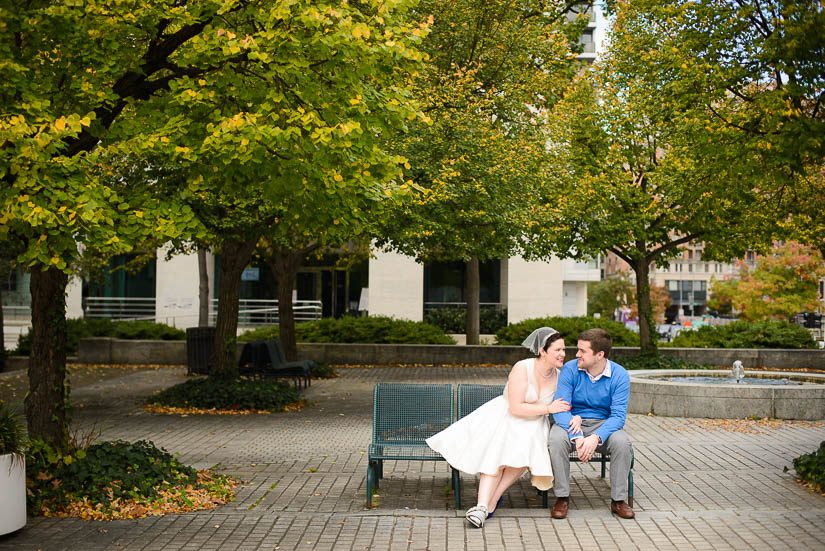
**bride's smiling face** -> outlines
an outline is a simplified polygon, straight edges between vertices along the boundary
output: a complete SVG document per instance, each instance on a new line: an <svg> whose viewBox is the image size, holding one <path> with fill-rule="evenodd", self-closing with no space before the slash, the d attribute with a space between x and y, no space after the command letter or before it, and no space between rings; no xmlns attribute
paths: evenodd
<svg viewBox="0 0 825 551"><path fill-rule="evenodd" d="M565 356L565 347L563 339L558 339L550 344L546 351L542 350L542 355L546 357L550 364L554 367L560 367L564 364Z"/></svg>

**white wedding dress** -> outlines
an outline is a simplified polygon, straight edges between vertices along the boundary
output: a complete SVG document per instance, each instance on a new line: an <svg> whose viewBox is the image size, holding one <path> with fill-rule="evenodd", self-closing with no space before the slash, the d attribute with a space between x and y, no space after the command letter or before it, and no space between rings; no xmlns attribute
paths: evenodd
<svg viewBox="0 0 825 551"><path fill-rule="evenodd" d="M428 445L443 456L451 466L467 474L482 474L495 475L502 466L528 467L531 473L531 484L540 490L549 490L553 484L553 474L547 447L549 428L545 415L526 417L517 417L508 412L507 386L503 394L487 402L468 415L426 440ZM525 398L525 402L549 404L553 401L553 391L539 397L534 371L535 359L526 359L518 362L513 368L526 370L528 383Z"/></svg>

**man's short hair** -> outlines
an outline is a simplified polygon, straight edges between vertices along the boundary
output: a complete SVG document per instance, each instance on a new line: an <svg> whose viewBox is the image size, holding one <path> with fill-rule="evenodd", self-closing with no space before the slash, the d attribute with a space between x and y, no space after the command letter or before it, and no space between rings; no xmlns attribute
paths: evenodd
<svg viewBox="0 0 825 551"><path fill-rule="evenodd" d="M610 335L606 330L599 328L593 328L584 331L579 334L577 338L581 341L585 341L589 342L595 355L602 350L607 358L612 349L612 339Z"/></svg>

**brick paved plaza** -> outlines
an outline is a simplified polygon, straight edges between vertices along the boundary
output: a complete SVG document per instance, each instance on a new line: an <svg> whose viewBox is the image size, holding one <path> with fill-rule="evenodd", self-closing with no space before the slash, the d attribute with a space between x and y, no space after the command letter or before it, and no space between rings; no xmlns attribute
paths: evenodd
<svg viewBox="0 0 825 551"><path fill-rule="evenodd" d="M626 427L635 448L635 520L620 520L609 513L609 483L599 477L598 466L572 464L571 510L566 520L552 520L525 476L510 492L482 531L468 527L449 490L449 469L445 463L389 462L372 510L364 508L366 453L371 434L371 390L376 381L504 383L509 368L342 368L338 379L314 381L306 396L313 404L299 412L249 416L169 416L144 413L139 405L150 392L186 380L184 368L137 370L71 389L76 418L83 427L103 426L103 439L150 440L199 468L212 467L244 480L236 501L213 511L125 521L103 522L33 517L23 531L0 538L0 550L246 550L339 549L345 550L608 549L825 549L825 498L796 483L792 472L782 472L796 456L814 451L825 438L825 422L723 423L692 419L630 415ZM473 503L477 486L471 477L463 476L463 504ZM6 381L23 375L5 374Z"/></svg>

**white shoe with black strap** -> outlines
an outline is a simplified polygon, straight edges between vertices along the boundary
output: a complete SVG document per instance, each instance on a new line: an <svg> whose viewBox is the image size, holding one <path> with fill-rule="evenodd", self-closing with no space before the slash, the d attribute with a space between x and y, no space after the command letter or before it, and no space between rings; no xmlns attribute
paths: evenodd
<svg viewBox="0 0 825 551"><path fill-rule="evenodd" d="M477 528L482 528L485 520L486 520L488 512L487 507L484 505L479 504L467 510L465 514L465 517L468 521L472 525Z"/></svg>

